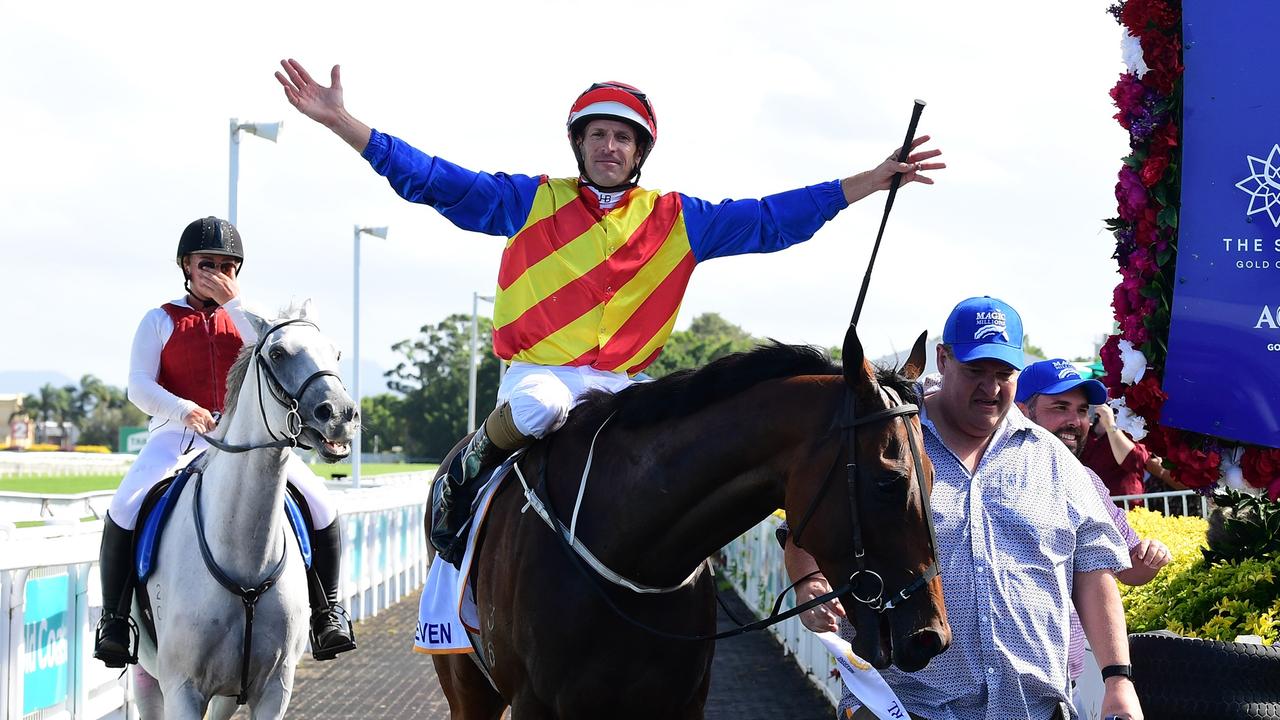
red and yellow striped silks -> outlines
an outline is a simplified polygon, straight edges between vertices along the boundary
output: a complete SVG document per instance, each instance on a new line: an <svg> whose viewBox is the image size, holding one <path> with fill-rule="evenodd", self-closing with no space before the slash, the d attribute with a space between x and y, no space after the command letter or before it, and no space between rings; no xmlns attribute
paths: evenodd
<svg viewBox="0 0 1280 720"><path fill-rule="evenodd" d="M671 332L686 287L696 262L687 236L679 194L633 189L613 211L601 212L589 190L579 188L576 179L552 179L538 187L527 223L508 243L503 256L494 306L494 352L505 359L555 366L590 366L607 371L640 372L657 357Z"/></svg>

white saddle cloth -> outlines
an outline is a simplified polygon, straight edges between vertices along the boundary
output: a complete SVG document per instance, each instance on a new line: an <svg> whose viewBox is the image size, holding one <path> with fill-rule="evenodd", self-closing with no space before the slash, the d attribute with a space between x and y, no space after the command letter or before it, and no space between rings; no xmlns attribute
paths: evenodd
<svg viewBox="0 0 1280 720"><path fill-rule="evenodd" d="M414 651L427 654L448 654L473 652L466 630L478 631L479 623L473 594L469 585L468 578L476 547L476 540L490 504L506 473L508 462L481 488L473 508L471 527L460 569L445 561L438 554L434 557L420 600L419 618L415 634Z"/></svg>

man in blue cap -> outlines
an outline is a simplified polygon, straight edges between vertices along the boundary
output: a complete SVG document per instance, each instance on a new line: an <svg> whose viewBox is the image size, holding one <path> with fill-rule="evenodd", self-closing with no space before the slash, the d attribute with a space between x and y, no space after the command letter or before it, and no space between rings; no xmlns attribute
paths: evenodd
<svg viewBox="0 0 1280 720"><path fill-rule="evenodd" d="M1105 386L1097 380L1083 378L1073 364L1059 357L1027 365L1018 377L1015 400L1019 408L1027 418L1054 434L1079 458L1083 454L1090 425L1088 419L1090 405L1096 407L1101 423L1106 425L1108 432L1120 432L1106 404L1107 394ZM1106 506L1116 527L1126 542L1132 568L1116 573L1117 580L1131 586L1141 585L1151 581L1172 558L1169 549L1157 539L1140 539L1127 522L1126 513L1112 502L1107 487L1093 470L1085 466L1095 490ZM1073 608L1071 619L1071 635L1068 657L1069 672L1073 688L1084 667L1084 632ZM1077 710L1084 711L1077 702Z"/></svg>
<svg viewBox="0 0 1280 720"><path fill-rule="evenodd" d="M942 384L924 395L920 416L926 450L935 470L931 501L947 614L953 634L952 645L920 671L908 674L889 667L882 675L913 716L930 720L976 720L989 718L1070 719L1067 651L1070 609L1073 598L1106 679L1102 713L1140 720L1143 716L1130 678L1126 626L1113 572L1129 567L1122 541L1082 466L1060 441L1013 409L1016 373L1024 366L1022 321L1014 309L996 298L974 297L957 304L948 318L936 353ZM834 602L801 618L814 631L837 630L848 637L853 627L836 619L844 610ZM816 568L808 554L788 543L785 557L793 580ZM841 717L874 718L851 695L841 701ZM797 587L797 603L815 596L827 583L811 580Z"/></svg>

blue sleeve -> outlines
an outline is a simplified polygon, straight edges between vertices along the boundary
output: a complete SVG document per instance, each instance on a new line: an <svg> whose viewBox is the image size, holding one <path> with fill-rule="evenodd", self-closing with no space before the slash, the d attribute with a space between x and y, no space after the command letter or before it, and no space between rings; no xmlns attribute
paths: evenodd
<svg viewBox="0 0 1280 720"><path fill-rule="evenodd" d="M686 228L694 255L699 262L712 258L741 254L774 252L809 239L820 227L848 205L838 180L772 195L758 200L725 200L717 204L682 195L682 199Z"/></svg>
<svg viewBox="0 0 1280 720"><path fill-rule="evenodd" d="M379 174L387 178L393 189L406 200L431 206L460 228L493 235L510 237L521 229L531 210L535 192L543 179L524 175L491 174L471 171L423 152L396 137L373 130L368 144L362 155Z"/></svg>

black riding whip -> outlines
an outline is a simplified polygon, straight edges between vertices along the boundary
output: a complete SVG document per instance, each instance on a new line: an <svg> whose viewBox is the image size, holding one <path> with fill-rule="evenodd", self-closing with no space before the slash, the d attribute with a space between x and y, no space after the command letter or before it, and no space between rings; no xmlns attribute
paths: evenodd
<svg viewBox="0 0 1280 720"><path fill-rule="evenodd" d="M881 241L896 194L901 182L902 173L896 173L891 181L882 218L865 275L863 279L851 322L855 327L858 322L868 288L871 275ZM897 159L899 163L905 163L910 154L920 116L926 104L924 100L916 99L914 103L912 115L904 142L901 148Z"/></svg>

